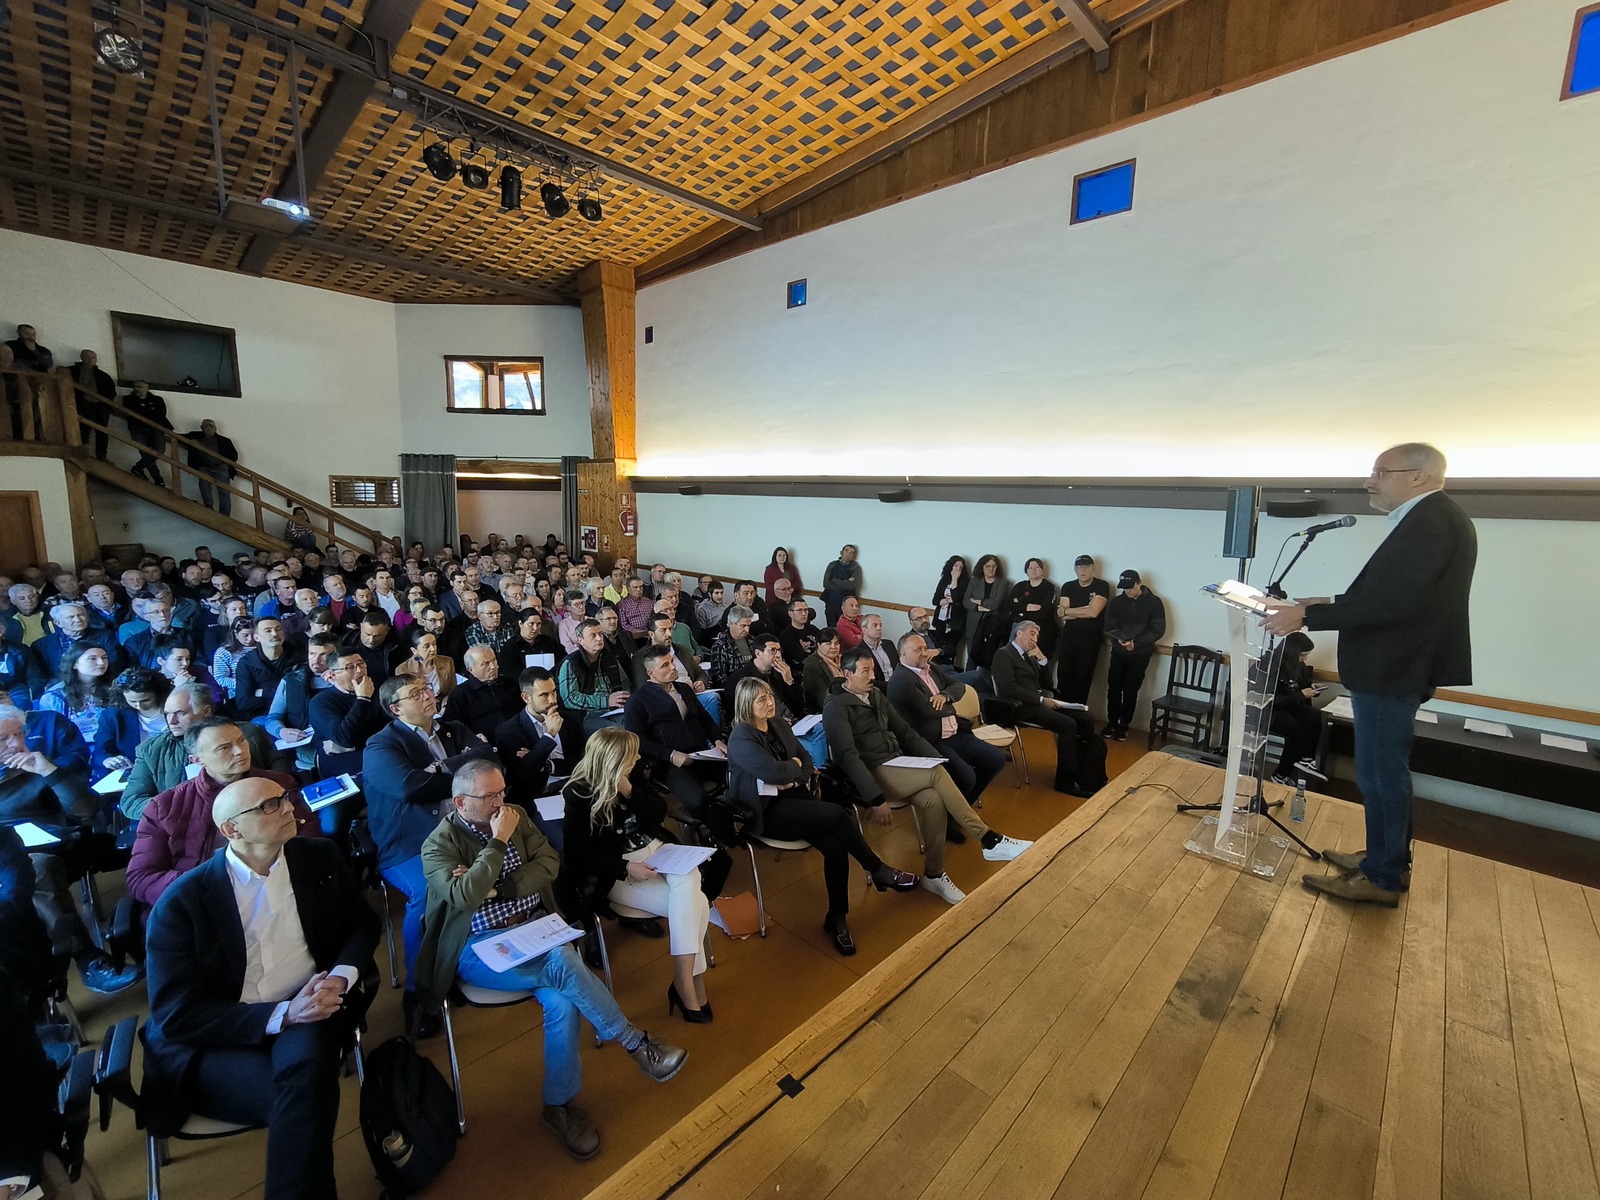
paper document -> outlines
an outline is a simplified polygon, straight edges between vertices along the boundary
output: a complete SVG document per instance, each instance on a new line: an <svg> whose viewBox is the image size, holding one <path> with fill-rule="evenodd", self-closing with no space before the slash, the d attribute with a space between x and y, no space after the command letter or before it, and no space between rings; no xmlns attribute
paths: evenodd
<svg viewBox="0 0 1600 1200"><path fill-rule="evenodd" d="M494 971L501 972L540 956L565 943L577 940L583 936L582 931L569 926L561 916L552 914L538 920L529 922L473 943L472 948L482 961Z"/></svg>
<svg viewBox="0 0 1600 1200"><path fill-rule="evenodd" d="M758 795L768 797L776 797L779 793L779 789L777 785L763 781L757 780L757 789Z"/></svg>
<svg viewBox="0 0 1600 1200"><path fill-rule="evenodd" d="M118 795L125 789L131 768L122 768L107 775L91 786L94 792L101 795Z"/></svg>
<svg viewBox="0 0 1600 1200"><path fill-rule="evenodd" d="M819 725L822 720L821 714L813 714L804 717L795 722L792 727L793 732L798 736L803 736Z"/></svg>
<svg viewBox="0 0 1600 1200"><path fill-rule="evenodd" d="M1416 720L1425 723L1438 724L1438 713L1427 710L1419 710L1416 715Z"/></svg>
<svg viewBox="0 0 1600 1200"><path fill-rule="evenodd" d="M555 654L525 654L525 667L539 667L549 670L555 670Z"/></svg>
<svg viewBox="0 0 1600 1200"><path fill-rule="evenodd" d="M605 710L601 715L605 717L620 715L625 711L623 705Z"/></svg>
<svg viewBox="0 0 1600 1200"><path fill-rule="evenodd" d="M716 848L673 844L663 844L645 861L646 865L665 875L682 875L696 869L715 853Z"/></svg>
<svg viewBox="0 0 1600 1200"><path fill-rule="evenodd" d="M1464 728L1468 731L1509 738L1512 734L1509 727L1501 723L1473 718L1469 718L1464 723Z"/></svg>
<svg viewBox="0 0 1600 1200"><path fill-rule="evenodd" d="M314 731L306 729L298 740L290 740L282 738L275 739L274 744L277 749L285 750L298 748L311 742L314 737Z"/></svg>
<svg viewBox="0 0 1600 1200"><path fill-rule="evenodd" d="M1066 702L1058 701L1055 705L1058 709L1065 710L1088 711L1087 705L1074 702Z"/></svg>
<svg viewBox="0 0 1600 1200"><path fill-rule="evenodd" d="M1330 716L1353 721L1353 707L1350 697L1346 695L1334 698L1322 711Z"/></svg>
<svg viewBox="0 0 1600 1200"><path fill-rule="evenodd" d="M901 755L889 760L882 765L886 767L925 768L944 766L945 759Z"/></svg>
<svg viewBox="0 0 1600 1200"><path fill-rule="evenodd" d="M534 802L539 816L546 821L560 821L564 819L564 797L558 793L553 795L537 797Z"/></svg>
<svg viewBox="0 0 1600 1200"><path fill-rule="evenodd" d="M693 752L690 756L692 760L705 761L716 761L723 762L727 761L726 752L714 746L704 750Z"/></svg>
<svg viewBox="0 0 1600 1200"><path fill-rule="evenodd" d="M1588 744L1584 739L1549 733L1541 733L1541 742L1544 746L1584 753L1589 749Z"/></svg>
<svg viewBox="0 0 1600 1200"><path fill-rule="evenodd" d="M21 839L25 848L31 848L58 844L61 838L30 822L24 821L16 824L13 827Z"/></svg>

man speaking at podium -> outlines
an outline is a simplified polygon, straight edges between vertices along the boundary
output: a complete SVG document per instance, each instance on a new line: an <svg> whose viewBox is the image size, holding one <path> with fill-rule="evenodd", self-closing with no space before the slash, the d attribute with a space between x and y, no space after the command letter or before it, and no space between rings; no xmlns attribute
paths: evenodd
<svg viewBox="0 0 1600 1200"><path fill-rule="evenodd" d="M1364 853L1321 852L1341 873L1303 876L1305 886L1343 899L1397 906L1400 892L1409 888L1412 798L1409 762L1416 712L1438 686L1471 684L1469 598L1477 551L1476 533L1468 516L1444 493L1446 462L1442 453L1428 444L1408 442L1380 454L1365 484L1374 508L1389 515L1389 532L1345 593L1330 600L1311 600L1274 609L1265 620L1267 630L1281 636L1302 628L1339 631L1338 669L1353 706L1357 781L1364 800L1367 842Z"/></svg>

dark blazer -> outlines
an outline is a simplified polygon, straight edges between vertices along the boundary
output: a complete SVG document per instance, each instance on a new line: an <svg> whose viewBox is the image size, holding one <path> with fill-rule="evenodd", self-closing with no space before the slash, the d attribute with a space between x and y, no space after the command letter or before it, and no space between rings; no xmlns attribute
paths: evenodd
<svg viewBox="0 0 1600 1200"><path fill-rule="evenodd" d="M668 842L677 840L663 827L668 808L660 793L636 778L633 783L631 796L619 798L608 823L591 828L592 795L585 785L570 781L562 790L564 801L563 842L562 860L573 874L582 895L582 908L609 912L608 894L612 886L627 876L627 839L622 826L630 813L643 833Z"/></svg>
<svg viewBox="0 0 1600 1200"><path fill-rule="evenodd" d="M520 804L547 793L549 780L559 766L561 774L568 774L581 758L582 721L565 718L558 736L562 751L561 759L551 758L559 740L542 734L524 709L497 727L492 740L504 768L513 801Z"/></svg>
<svg viewBox="0 0 1600 1200"><path fill-rule="evenodd" d="M1378 547L1347 590L1329 604L1308 606L1305 616L1306 628L1339 630L1338 665L1342 684L1351 691L1388 695L1423 695L1438 687L1472 683L1469 602L1477 551L1476 532L1470 519L1443 491L1422 498Z"/></svg>
<svg viewBox="0 0 1600 1200"><path fill-rule="evenodd" d="M955 716L953 707L947 705L942 711L934 708L931 694L917 674L908 667L902 665L897 667L888 682L887 693L891 705L928 743L935 744L941 741L941 731L944 716ZM931 665L929 670L936 686L952 702L964 693L965 685L950 679L938 665ZM958 716L958 726L963 723Z"/></svg>
<svg viewBox="0 0 1600 1200"><path fill-rule="evenodd" d="M997 649L990 668L996 697L1013 703L1035 705L1041 703L1041 698L1050 694L1041 686L1040 665L1036 660L1022 656L1017 650L1014 643L1008 641Z"/></svg>
<svg viewBox="0 0 1600 1200"><path fill-rule="evenodd" d="M830 693L822 714L831 758L848 775L865 805L881 803L883 791L870 772L890 759L903 754L920 757L943 758L940 752L914 729L892 708L883 694L874 689L864 700L843 689Z"/></svg>
<svg viewBox="0 0 1600 1200"><path fill-rule="evenodd" d="M447 755L440 770L428 770L435 760L426 742L399 721L394 721L369 740L364 751L362 789L367 799L369 824L379 848L380 863L387 867L419 856L423 842L438 824L449 798L453 771L470 759L493 756L493 750L458 723L442 722L435 728Z"/></svg>
<svg viewBox="0 0 1600 1200"><path fill-rule="evenodd" d="M454 688L444 706L444 719L464 725L472 731L488 737L521 706L515 683L501 676L490 684L469 676L466 682Z"/></svg>
<svg viewBox="0 0 1600 1200"><path fill-rule="evenodd" d="M886 690L887 686L888 675L899 665L899 657L897 649L890 639L884 637L880 642L880 647L885 653L891 665L889 672L885 672L874 654L874 662L875 670L874 681L874 686L881 690ZM859 647L871 653L871 649L863 640Z"/></svg>
<svg viewBox="0 0 1600 1200"><path fill-rule="evenodd" d="M721 737L721 731L691 688L687 684L673 683L671 687L683 702L686 715L681 717L667 690L650 683L631 693L623 712L623 725L639 737L642 757L654 761L668 761L672 752L692 753L707 748Z"/></svg>
<svg viewBox="0 0 1600 1200"><path fill-rule="evenodd" d="M374 698L364 699L329 686L315 692L309 701L308 716L315 739L314 746L319 775L325 778L343 773L360 773L363 768L363 752L370 739L385 728L389 720ZM326 754L322 745L325 739L347 748L347 753Z"/></svg>
<svg viewBox="0 0 1600 1200"><path fill-rule="evenodd" d="M153 907L147 930L147 965L151 1015L145 1031L146 1098L161 1116L152 1120L152 1131L170 1131L188 1115L181 1089L200 1049L262 1046L274 1003L240 1003L247 962L243 931L224 856L221 850L172 884ZM317 970L324 971L342 964L355 967L363 978L376 973L372 957L382 925L334 842L297 837L282 848L306 942ZM347 994L346 1007L355 1019L370 1005L371 996L359 984Z"/></svg>
<svg viewBox="0 0 1600 1200"><path fill-rule="evenodd" d="M709 688L710 682L695 656L674 645L672 648L676 654L691 682L699 681ZM647 642L633 655L630 673L635 689L643 686L647 679L646 666L643 660L644 652L651 646Z"/></svg>
<svg viewBox="0 0 1600 1200"><path fill-rule="evenodd" d="M777 758L754 727L746 723L736 723L728 739L729 776L728 796L753 816L745 823L745 832L755 834L762 833L766 808L782 798L760 795L758 785L764 782L782 789L799 789L810 779L814 767L808 752L800 744L786 720L769 721L769 732L781 745L783 759ZM793 759L798 759L802 765L797 766Z"/></svg>

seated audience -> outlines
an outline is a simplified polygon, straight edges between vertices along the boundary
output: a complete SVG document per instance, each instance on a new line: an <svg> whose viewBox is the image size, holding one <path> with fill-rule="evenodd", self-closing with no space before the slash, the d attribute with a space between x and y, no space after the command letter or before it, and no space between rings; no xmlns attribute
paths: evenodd
<svg viewBox="0 0 1600 1200"><path fill-rule="evenodd" d="M565 654L553 633L553 626L546 620L536 593L527 607L518 612L515 636L503 646L499 654L501 675L508 679L516 679L524 669L539 664L528 661L533 656L548 656L550 660L548 668L553 671Z"/></svg>
<svg viewBox="0 0 1600 1200"><path fill-rule="evenodd" d="M411 655L396 665L392 674L414 676L428 683L441 703L446 703L456 686L456 662L438 652L438 633L429 627L431 619L425 619L412 628L410 635ZM439 617L437 608L432 613Z"/></svg>
<svg viewBox="0 0 1600 1200"><path fill-rule="evenodd" d="M236 665L239 658L254 647L254 624L248 616L241 616L232 621L228 629L228 638L214 650L211 661L211 672L217 686L225 696L231 697L236 687Z"/></svg>
<svg viewBox="0 0 1600 1200"><path fill-rule="evenodd" d="M1017 720L1047 729L1056 737L1057 757L1054 785L1056 791L1087 798L1104 785L1103 753L1095 752L1092 722L1085 711L1055 698L1041 683L1042 652L1038 648L1038 627L1034 621L1021 621L1015 626L1011 641L994 652L991 670L996 697L1013 705Z"/></svg>
<svg viewBox="0 0 1600 1200"><path fill-rule="evenodd" d="M90 781L94 782L111 772L131 767L139 745L165 730L163 706L172 688L171 682L157 671L130 666L113 683L123 703L102 711L90 758Z"/></svg>
<svg viewBox="0 0 1600 1200"><path fill-rule="evenodd" d="M570 942L504 971L492 970L474 950L474 944L503 934L508 929L558 913L551 892L559 865L558 855L517 804L507 802L505 777L491 760L461 765L449 782L451 796L444 816L428 835L421 854L427 889L426 947L418 963L418 985L425 1013L437 1012L456 980L498 990L523 988L534 991L543 1010L544 1068L542 1123L574 1158L587 1161L600 1151L600 1137L586 1113L574 1103L581 1088L580 1017L588 1020L602 1039L619 1042L645 1074L660 1083L673 1078L686 1062L686 1051L654 1040L627 1020L602 982L589 971Z"/></svg>
<svg viewBox="0 0 1600 1200"><path fill-rule="evenodd" d="M523 707L494 731L492 742L505 770L512 797L531 805L535 798L549 794L552 778L564 778L579 755L571 751L572 731L559 708L556 683L552 673L543 667L528 667L520 674L518 682ZM562 844L560 821L547 822L530 806L534 822L559 850Z"/></svg>
<svg viewBox="0 0 1600 1200"><path fill-rule="evenodd" d="M734 692L735 723L728 742L729 798L747 814L744 833L807 842L823 856L828 908L823 927L841 954L851 956L857 951L847 920L849 908L849 858L853 858L866 870L877 890L912 891L919 877L884 864L868 844L848 807L819 798L814 764L779 713L772 689L763 681L752 677L740 680Z"/></svg>
<svg viewBox="0 0 1600 1200"><path fill-rule="evenodd" d="M594 733L564 789L564 857L588 903L596 911L608 911L611 901L666 917L675 978L667 990L669 1015L678 1008L689 1023L708 1023L713 1019L703 980L706 968L705 945L710 909L698 868L683 874L661 875L645 861L669 839L663 825L667 812L659 794L629 778L640 757L640 740L629 730L612 728Z"/></svg>
<svg viewBox="0 0 1600 1200"><path fill-rule="evenodd" d="M389 619L381 608L376 608L362 615L356 639L349 644L365 661L368 677L379 685L389 677L396 646Z"/></svg>
<svg viewBox="0 0 1600 1200"><path fill-rule="evenodd" d="M307 661L290 669L278 686L266 715L254 720L273 737L291 743L299 743L294 750L296 769L308 772L314 770L318 747L312 732L309 703L318 692L333 685L328 681L329 669L338 652L338 643L330 633L312 634L307 643Z"/></svg>
<svg viewBox="0 0 1600 1200"><path fill-rule="evenodd" d="M710 663L710 678L717 688L725 688L753 657L754 651L750 641L754 615L751 609L736 604L728 610L726 630L718 634L712 645Z"/></svg>
<svg viewBox="0 0 1600 1200"><path fill-rule="evenodd" d="M764 572L765 600L768 606L780 600L785 606L804 588L797 569L793 565L789 551L784 547L776 547L773 552L771 559ZM784 621L774 622L774 627L781 627ZM787 589L779 585L786 584Z"/></svg>
<svg viewBox="0 0 1600 1200"><path fill-rule="evenodd" d="M109 673L110 660L106 649L96 643L84 640L62 654L57 671L58 680L39 697L39 709L57 712L70 719L87 741L92 741L97 733L103 711L116 705L117 693L114 683L115 676Z"/></svg>
<svg viewBox="0 0 1600 1200"><path fill-rule="evenodd" d="M899 662L898 654L894 645L884 639L883 620L876 614L869 614L860 619L862 638L860 645L872 654L877 669L875 673L875 685L883 689L887 687L887 679Z"/></svg>
<svg viewBox="0 0 1600 1200"><path fill-rule="evenodd" d="M514 714L518 706L517 694L510 680L501 678L496 650L486 644L478 644L467 649L465 663L468 677L465 683L455 688L444 706L444 719L464 725L473 732L488 739L507 718Z"/></svg>
<svg viewBox="0 0 1600 1200"><path fill-rule="evenodd" d="M272 617L261 617L254 622L255 642L254 647L240 654L235 663L234 713L242 719L252 720L268 713L279 686L295 661L287 652L286 638L281 621Z"/></svg>
<svg viewBox="0 0 1600 1200"><path fill-rule="evenodd" d="M562 707L581 715L585 733L591 733L612 723L607 713L626 704L631 692L627 676L618 673L613 658L603 655L604 636L597 621L583 620L578 629L578 648L563 661L556 678Z"/></svg>
<svg viewBox="0 0 1600 1200"><path fill-rule="evenodd" d="M623 716L623 725L638 738L642 756L652 764L657 776L689 813L698 815L709 792L726 778L723 762L694 761L691 755L714 748L726 755L718 724L704 708L689 685L676 681L676 657L668 647L652 646L640 653L647 680L629 696Z"/></svg>
<svg viewBox="0 0 1600 1200"><path fill-rule="evenodd" d="M841 602L840 613L833 626L838 633L844 650L847 651L859 645L863 637L861 622L861 612L859 600L854 596L846 596Z"/></svg>
<svg viewBox="0 0 1600 1200"><path fill-rule="evenodd" d="M120 646L111 639L94 636L91 632L87 606L80 602L58 602L50 609L50 630L30 647L38 665L40 679L57 679L61 661L67 653L87 643L99 644L107 651L108 668L113 678L126 664Z"/></svg>
<svg viewBox="0 0 1600 1200"><path fill-rule="evenodd" d="M225 787L247 777L269 780L287 794L297 820L297 832L314 832L316 828L292 775L253 766L250 747L242 727L226 718L212 718L195 723L184 736L183 746L200 767L199 773L154 796L143 809L127 872L127 892L139 903L151 907L180 876L211 857L220 844L210 816L215 800Z"/></svg>
<svg viewBox="0 0 1600 1200"><path fill-rule="evenodd" d="M615 605L622 631L642 640L647 632L648 622L654 611L654 602L644 596L643 581L635 577L626 582L626 593L620 600L610 601L610 589L607 590L607 600Z"/></svg>
<svg viewBox="0 0 1600 1200"><path fill-rule="evenodd" d="M778 639L770 633L754 634L750 640L754 653L751 661L735 674L727 685L727 694L731 696L738 683L747 678L756 678L766 683L773 691L777 701L779 718L792 722L805 712L805 699L798 675L784 659Z"/></svg>
<svg viewBox="0 0 1600 1200"><path fill-rule="evenodd" d="M774 630L779 639L785 659L792 668L800 669L805 661L815 650L821 629L812 622L813 610L804 598L796 597L788 606L786 619L780 623L774 622Z"/></svg>
<svg viewBox="0 0 1600 1200"><path fill-rule="evenodd" d="M157 669L174 685L193 681L202 682L212 690L214 703L220 705L226 703L227 697L211 675L209 669L195 661L194 652L188 643L173 633L158 637L153 646Z"/></svg>
<svg viewBox="0 0 1600 1200"><path fill-rule="evenodd" d="M1322 732L1322 716L1313 703L1318 692L1308 660L1309 653L1316 647L1304 632L1293 632L1285 637L1276 685L1270 729L1283 738L1283 751L1273 778L1275 782L1291 786L1307 777L1324 781L1327 777L1315 762Z"/></svg>
<svg viewBox="0 0 1600 1200"><path fill-rule="evenodd" d="M914 808L925 849L923 887L953 905L966 897L944 871L946 828L952 823L967 836L978 838L986 861L1010 861L1032 844L994 832L975 814L943 766L925 767L887 766L888 761L903 755L937 759L941 757L891 706L872 681L875 665L871 654L859 647L843 655L843 687L829 696L822 717L834 760L845 772L876 824L891 824L891 802L907 802Z"/></svg>
<svg viewBox="0 0 1600 1200"><path fill-rule="evenodd" d="M8 590L10 609L0 614L0 622L6 626L8 640L30 647L49 633L47 617L40 604L39 590L31 584L23 582L11 585Z"/></svg>
<svg viewBox="0 0 1600 1200"><path fill-rule="evenodd" d="M237 782L218 795L211 816L228 848L169 887L147 924L151 1016L145 1032L146 1097L153 1133L168 1134L180 1127L189 1113L268 1129L265 1196L271 1198L335 1196L333 1141L339 1104L341 1063L371 998L360 980L376 974L372 957L382 925L332 842L295 837L300 825L283 786L273 779L253 778Z"/></svg>
<svg viewBox="0 0 1600 1200"><path fill-rule="evenodd" d="M1005 751L974 736L970 721L956 715L955 704L966 691L966 685L953 679L935 664L922 634L912 632L902 636L899 645L899 663L887 683L887 696L892 706L946 761L946 769L970 804L977 807L986 788L1002 770L1006 760Z"/></svg>
<svg viewBox="0 0 1600 1200"><path fill-rule="evenodd" d="M185 780L191 756L184 740L190 729L202 722L211 720L215 712L210 689L197 681L173 687L162 706L166 729L139 746L117 807L131 820L138 822L153 796L176 787ZM289 756L275 748L271 736L259 726L245 721L238 726L248 745L251 763L273 770L288 773Z"/></svg>
<svg viewBox="0 0 1600 1200"><path fill-rule="evenodd" d="M153 668L157 666L158 650L157 641L163 638L168 646L175 643L187 646L193 655L203 642L194 630L174 625L171 602L165 599L145 599L142 611L146 627L123 639L122 643L129 663L133 666Z"/></svg>
<svg viewBox="0 0 1600 1200"><path fill-rule="evenodd" d="M433 721L438 708L432 690L414 676L396 675L379 688L379 707L391 717L390 724L368 741L363 758L363 784L371 831L379 850L379 870L388 885L398 888L407 900L403 929L407 993L403 999L408 1025L416 1009L416 970L427 891L420 854L424 840L448 811L451 775L465 762L491 755L485 742L457 723ZM424 1033L437 1025L431 1014L422 1023Z"/></svg>
<svg viewBox="0 0 1600 1200"><path fill-rule="evenodd" d="M355 648L341 648L328 660L327 679L331 686L314 692L309 701L308 715L315 741L317 774L324 779L346 773L357 774L362 770L364 751L373 737L384 730L388 722L386 715L374 701L378 686L367 673L366 661Z"/></svg>
<svg viewBox="0 0 1600 1200"><path fill-rule="evenodd" d="M504 626L502 619L502 608L499 600L492 598L480 598L477 608L477 620L466 629L466 643L469 648L475 646L487 646L497 654L516 634L515 630Z"/></svg>
<svg viewBox="0 0 1600 1200"><path fill-rule="evenodd" d="M632 637L621 632L617 612L607 605L599 609L594 618L599 625L604 639L602 655L611 657L613 667L620 669L625 678L631 671L631 663L638 646Z"/></svg>
<svg viewBox="0 0 1600 1200"><path fill-rule="evenodd" d="M790 609L795 598L794 589L787 579L780 578L769 591L770 598L761 611L761 627L775 634L790 626Z"/></svg>
<svg viewBox="0 0 1600 1200"><path fill-rule="evenodd" d="M720 582L712 581L709 585L705 595L696 600L693 611L699 628L709 633L720 630L724 626L726 612L732 601L726 598L726 588Z"/></svg>
<svg viewBox="0 0 1600 1200"><path fill-rule="evenodd" d="M0 621L0 702L9 697L11 704L25 711L31 705L33 692L37 689L40 677L38 662L25 646L8 641L6 625Z"/></svg>
<svg viewBox="0 0 1600 1200"><path fill-rule="evenodd" d="M842 662L843 644L836 630L828 627L817 634L817 650L804 661L802 668L802 686L807 714L823 713L828 696L841 685L843 677Z"/></svg>

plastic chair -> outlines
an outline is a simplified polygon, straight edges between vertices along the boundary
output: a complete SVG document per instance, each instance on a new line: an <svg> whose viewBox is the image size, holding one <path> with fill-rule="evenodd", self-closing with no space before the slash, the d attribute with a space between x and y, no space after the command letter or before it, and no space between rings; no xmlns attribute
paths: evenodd
<svg viewBox="0 0 1600 1200"><path fill-rule="evenodd" d="M451 1000L464 1007L493 1008L510 1007L534 999L536 992L526 989L503 990L478 987L457 979L450 990L450 995L441 1003L441 1015L446 1041L452 1084L456 1100L458 1131L464 1135L466 1131L466 1119L459 1058L454 1035L451 1007Z"/></svg>
<svg viewBox="0 0 1600 1200"><path fill-rule="evenodd" d="M375 840L365 819L358 818L351 822L349 833L349 855L358 875L366 887L379 892L386 940L391 988L398 988L400 984L398 973L399 962L388 886L378 867L378 851Z"/></svg>
<svg viewBox="0 0 1600 1200"><path fill-rule="evenodd" d="M980 696L980 712L984 723L997 725L1013 733L1013 739L1005 751L1013 766L1015 785L1019 789L1031 781L1021 729L1025 727L1041 728L1043 727L1017 720L1015 703L996 696Z"/></svg>
<svg viewBox="0 0 1600 1200"><path fill-rule="evenodd" d="M754 848L757 843L780 852L808 850L812 848L811 843L803 840L784 840L754 833L746 842L746 848L749 855L758 906L759 924L759 936L763 938L767 937L767 923L764 906L764 900Z"/></svg>
<svg viewBox="0 0 1600 1200"><path fill-rule="evenodd" d="M1155 749L1158 733L1164 742L1175 734L1186 735L1195 746L1209 745L1225 663L1222 653L1200 646L1181 645L1173 647L1166 694L1151 702L1151 720L1147 743L1148 748Z"/></svg>

